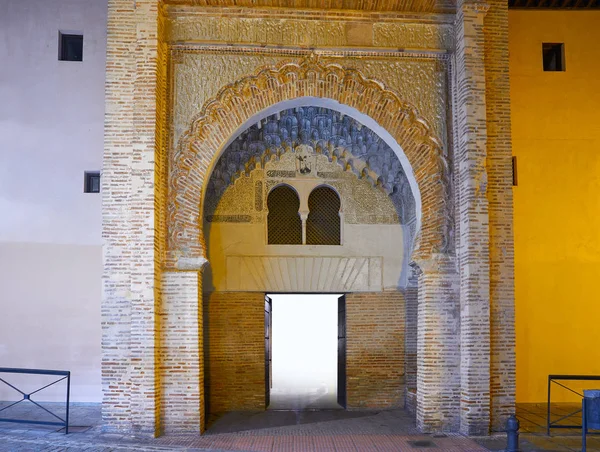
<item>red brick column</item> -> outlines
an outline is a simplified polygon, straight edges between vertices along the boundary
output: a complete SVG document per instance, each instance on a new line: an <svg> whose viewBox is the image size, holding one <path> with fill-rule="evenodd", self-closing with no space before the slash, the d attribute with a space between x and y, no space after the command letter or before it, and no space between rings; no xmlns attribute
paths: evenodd
<svg viewBox="0 0 600 452"><path fill-rule="evenodd" d="M103 328L102 380L103 384L103 424L105 429L153 435L159 431L160 386L156 360L157 342L157 308L160 304L161 253L154 250L163 247L163 235L155 206L155 177L165 153L160 144L159 113L157 109L157 93L162 92L159 73L160 17L159 0L110 0L108 7L105 137L102 184L104 257L102 316Z"/></svg>
<svg viewBox="0 0 600 452"><path fill-rule="evenodd" d="M460 225L457 254L460 272L460 339L461 355L460 432L469 435L484 435L489 433L490 413L490 280L489 225L486 160L487 156L486 104L485 99L486 83L485 76L483 27L487 4L465 0L457 5L454 103L455 129L455 166L457 185L457 221Z"/></svg>
<svg viewBox="0 0 600 452"><path fill-rule="evenodd" d="M205 424L204 407L204 368L203 337L203 313L201 301L202 267L188 271L163 272L162 289L162 305L159 312L160 338L160 348L158 358L160 362L160 381L161 399L160 414L161 416L161 433L202 433Z"/></svg>
<svg viewBox="0 0 600 452"><path fill-rule="evenodd" d="M133 53L124 53L119 49L124 46L136 46L135 12L130 1L110 1L108 12L105 131L102 179L101 178L103 237L104 242L103 253L104 266L103 273L103 294L101 310L102 320L102 378L103 394L102 415L103 429L110 431L129 431L131 427L129 368L129 345L131 338L131 315L130 290L131 286L130 263L131 250L128 240L130 229L130 199L132 146L134 127L134 87L132 82L135 78L135 58Z"/></svg>
<svg viewBox="0 0 600 452"><path fill-rule="evenodd" d="M490 360L491 376L491 426L493 431L503 431L507 417L514 412L516 387L515 325L514 276L513 207L511 125L510 120L510 95L508 33L508 3L502 0L488 0L490 7L484 18L487 127L487 160L490 239L490 297L491 355Z"/></svg>
<svg viewBox="0 0 600 452"><path fill-rule="evenodd" d="M418 261L420 268L418 300L418 329L417 346L418 350L417 367L417 427L424 432L447 431L457 431L459 426L460 381L459 310L458 306L459 290L459 283L455 260L451 255L437 254L426 260Z"/></svg>

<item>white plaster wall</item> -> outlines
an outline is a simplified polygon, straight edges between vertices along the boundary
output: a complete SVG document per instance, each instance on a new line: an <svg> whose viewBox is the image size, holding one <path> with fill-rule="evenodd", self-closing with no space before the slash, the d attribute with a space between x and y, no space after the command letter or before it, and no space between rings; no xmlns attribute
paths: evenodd
<svg viewBox="0 0 600 452"><path fill-rule="evenodd" d="M102 252L100 247L93 245L77 245L22 243L1 243L0 248L0 284L2 296L2 314L0 318L0 360L2 367L17 367L70 370L72 374L72 401L100 401L101 396L100 365L100 343L101 339L99 294L101 290ZM20 381L27 388L34 389L31 384L47 379L6 374L0 376L10 382ZM54 400L64 396L64 389L50 388L39 394L39 400ZM9 394L5 388L0 388L2 396Z"/></svg>
<svg viewBox="0 0 600 452"><path fill-rule="evenodd" d="M0 233L0 366L54 368L72 370L73 401L100 401L100 312L102 259L101 246L101 195L83 193L83 173L87 170L100 170L103 150L104 74L106 43L106 0L2 0L0 17ZM84 36L83 62L58 61L58 32L81 32Z"/></svg>

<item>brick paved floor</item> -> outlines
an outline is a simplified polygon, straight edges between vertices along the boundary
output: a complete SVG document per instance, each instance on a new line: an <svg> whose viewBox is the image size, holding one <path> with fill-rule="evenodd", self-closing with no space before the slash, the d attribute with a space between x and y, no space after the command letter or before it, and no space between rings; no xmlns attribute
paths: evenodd
<svg viewBox="0 0 600 452"><path fill-rule="evenodd" d="M550 437L546 435L547 412L547 404L543 403L536 404L519 404L517 407L517 415L521 423L522 437L536 448L535 450L568 451L580 451L582 446L581 429L552 429ZM562 417L581 409L581 404L555 403L551 405L551 418L553 422ZM596 435L588 435L587 440L587 451L600 451L600 437ZM575 415L563 420L558 424L581 424L581 413Z"/></svg>
<svg viewBox="0 0 600 452"><path fill-rule="evenodd" d="M295 412L271 411L252 413L230 413L209 418L209 431L204 435L166 435L156 439L136 438L127 435L102 433L100 427L100 407L96 404L73 404L71 412L71 433L65 436L58 427L8 423L0 423L0 451L138 451L202 450L221 451L273 451L308 452L313 451L362 452L423 451L427 452L503 450L506 444L505 435L469 439L458 435L422 435L417 432L410 416L402 410L371 412L349 412L340 410ZM521 424L521 446L523 451L581 451L580 430L554 432L549 438L545 433L546 404L521 404L516 408ZM21 405L12 415L31 419L50 420L50 417L32 405ZM553 419L558 418L576 407L572 405L553 405ZM591 436L588 440L588 451L600 451L600 437ZM57 404L43 404L49 408L63 415Z"/></svg>
<svg viewBox="0 0 600 452"><path fill-rule="evenodd" d="M167 435L154 439L134 438L126 435L102 433L100 427L100 405L74 404L71 410L71 434L65 435L56 427L27 424L0 423L0 451L139 451L200 450L223 451L282 451L297 452L324 451L330 452L411 451L437 452L484 451L488 449L461 435L420 435L416 430L411 417L401 410L374 412L348 412L339 410L295 412L271 411L252 413L232 413L210 418L208 432L204 435ZM12 415L31 419L48 420L49 416L32 406L22 405ZM63 416L57 404L43 404Z"/></svg>
<svg viewBox="0 0 600 452"><path fill-rule="evenodd" d="M547 404L543 403L536 404L517 404L517 416L520 422L520 444L522 452L536 451L567 452L581 451L582 444L581 435L581 429L553 429L549 437L546 432L547 414ZM566 415L578 410L582 405L574 404L556 403L551 405L551 418L553 422ZM504 434L482 438L474 438L478 443L491 450L499 451L504 449L506 442ZM588 435L587 444L587 450L591 452L600 452L600 436ZM580 424L582 415L578 414L560 422L562 424Z"/></svg>

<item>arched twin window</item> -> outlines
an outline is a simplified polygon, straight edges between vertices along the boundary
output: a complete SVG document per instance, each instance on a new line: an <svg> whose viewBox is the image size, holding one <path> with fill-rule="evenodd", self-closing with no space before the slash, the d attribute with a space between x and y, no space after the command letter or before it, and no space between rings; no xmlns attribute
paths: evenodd
<svg viewBox="0 0 600 452"><path fill-rule="evenodd" d="M268 227L268 244L302 244L302 221L299 213L300 201L298 196L295 190L289 186L285 185L281 185L273 189L269 194L267 200L268 212L268 217L267 221Z"/></svg>
<svg viewBox="0 0 600 452"><path fill-rule="evenodd" d="M308 199L309 214L306 225L306 243L314 245L338 245L341 243L340 230L340 218L339 214L340 208L340 199L337 193L329 187L321 186L314 189L311 193Z"/></svg>
<svg viewBox="0 0 600 452"><path fill-rule="evenodd" d="M285 185L281 185L272 190L267 197L268 215L267 221L268 229L268 244L301 244L305 243L309 245L341 245L340 211L341 201L336 191L329 187L321 186L314 189L310 194L308 200L309 215L304 226L299 213L300 201L298 195L292 187ZM303 227L305 227L305 242L303 242Z"/></svg>

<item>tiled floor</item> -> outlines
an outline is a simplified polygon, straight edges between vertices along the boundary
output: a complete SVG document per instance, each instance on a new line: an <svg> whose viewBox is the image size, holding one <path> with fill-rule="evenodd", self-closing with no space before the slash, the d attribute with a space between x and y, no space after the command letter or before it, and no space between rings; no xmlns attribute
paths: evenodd
<svg viewBox="0 0 600 452"><path fill-rule="evenodd" d="M503 450L506 446L505 435L471 439L456 435L422 435L418 433L410 416L402 410L371 412L357 412L338 410L306 411L266 411L251 413L230 413L209 418L209 431L204 435L166 435L156 439L144 439L118 434L102 433L100 427L100 405L74 404L71 411L71 434L65 435L56 427L27 424L0 423L0 451L146 451L190 450L237 451L351 451L356 452L427 451L431 452ZM547 438L545 431L546 415L545 404L518 405L518 414L521 424L521 446L523 451L572 451L581 450L580 430L560 431ZM14 416L46 420L51 418L36 407L22 404L13 411ZM600 437L589 436L588 451L600 451ZM573 406L557 405L552 407L556 418L567 413ZM55 404L44 404L61 416L60 407Z"/></svg>
<svg viewBox="0 0 600 452"><path fill-rule="evenodd" d="M522 452L535 451L582 451L581 429L552 429L549 437L547 433L547 403L537 404L517 404L517 414L520 424L520 444ZM579 410L581 405L575 404L551 404L551 422L556 422L562 417ZM506 445L505 434L482 438L476 438L477 442L491 450L503 450ZM587 451L600 451L600 436L589 434L587 438ZM581 424L581 418L579 413L564 420L558 424Z"/></svg>
<svg viewBox="0 0 600 452"><path fill-rule="evenodd" d="M533 450L572 451L580 451L582 446L581 429L551 429L551 433L548 437L546 433L547 415L547 404L519 404L517 407L517 415L521 424L522 437L537 448ZM560 418L568 415L581 409L581 404L572 404L560 403L562 404L551 404L551 420L554 422ZM600 451L600 437L590 433L587 437L587 451ZM576 424L581 424L581 414L578 413L559 422L559 425Z"/></svg>

